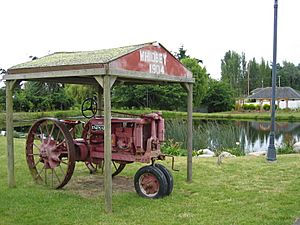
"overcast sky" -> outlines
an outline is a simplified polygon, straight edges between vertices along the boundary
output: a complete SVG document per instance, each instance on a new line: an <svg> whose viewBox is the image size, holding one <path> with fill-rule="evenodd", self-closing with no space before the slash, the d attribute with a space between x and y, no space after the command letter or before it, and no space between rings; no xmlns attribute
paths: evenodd
<svg viewBox="0 0 300 225"><path fill-rule="evenodd" d="M58 51L78 51L93 50L137 44L153 41L158 41L169 50L174 52L183 44L190 56L202 59L204 65L213 78L220 78L220 65L226 51L233 50L239 53L245 52L247 61L254 57L260 62L261 57L268 61L272 61L274 0L164 0L107 0L103 1L97 0L72 1L66 0L0 0L0 21L1 27L0 34L0 67L6 69L12 66L29 60L30 55L40 57ZM299 27L300 17L300 0L279 0L278 17L278 50L277 63L286 60L296 64L300 63L300 31Z"/></svg>

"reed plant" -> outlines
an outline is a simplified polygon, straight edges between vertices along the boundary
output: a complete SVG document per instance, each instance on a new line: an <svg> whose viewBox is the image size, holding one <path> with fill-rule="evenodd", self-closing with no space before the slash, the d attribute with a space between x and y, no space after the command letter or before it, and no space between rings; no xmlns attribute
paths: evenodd
<svg viewBox="0 0 300 225"><path fill-rule="evenodd" d="M242 130L235 126L231 123L221 123L214 121L200 121L195 123L193 127L193 149L196 150L208 148L214 151L217 155L223 151L227 151L233 154L240 156L245 154L243 147L243 143L241 143ZM185 120L175 119L166 121L166 140L172 139L182 144L183 147L186 147L187 141L187 125Z"/></svg>

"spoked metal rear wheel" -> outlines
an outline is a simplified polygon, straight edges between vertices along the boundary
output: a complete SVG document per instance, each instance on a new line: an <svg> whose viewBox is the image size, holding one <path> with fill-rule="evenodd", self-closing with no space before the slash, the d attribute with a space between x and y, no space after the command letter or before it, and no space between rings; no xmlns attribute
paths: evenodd
<svg viewBox="0 0 300 225"><path fill-rule="evenodd" d="M34 179L37 182L56 189L61 188L68 183L73 173L75 165L75 149L73 140L71 134L63 123L56 119L50 118L44 118L35 122L30 129L28 135L26 145L26 157L27 163Z"/></svg>

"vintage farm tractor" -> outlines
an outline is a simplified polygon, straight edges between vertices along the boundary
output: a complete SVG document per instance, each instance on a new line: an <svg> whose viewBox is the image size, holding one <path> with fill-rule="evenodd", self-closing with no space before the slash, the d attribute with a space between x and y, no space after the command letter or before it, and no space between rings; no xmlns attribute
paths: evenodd
<svg viewBox="0 0 300 225"><path fill-rule="evenodd" d="M36 121L30 128L26 144L26 157L29 168L33 176L34 180L45 185L58 189L66 185L71 178L74 171L76 161L84 162L91 173L95 172L98 168L103 168L104 154L104 118L95 116L96 110L95 101L93 98L85 99L82 109L82 113L86 117L86 111L90 111L93 115L86 123L76 120L60 120L52 118L43 118ZM150 113L152 114L142 115L138 118L111 118L112 162L112 176L119 174L127 164L135 162L152 163L139 169L135 175L134 180L134 185L137 193L141 196L148 198L156 198L163 197L170 194L173 189L173 177L169 170L162 165L155 162L157 160L164 160L165 156L161 151L161 144L164 140L164 120L160 113ZM75 132L76 128L79 124L83 125L81 138L75 138ZM84 105L89 105L89 107L84 107Z"/></svg>

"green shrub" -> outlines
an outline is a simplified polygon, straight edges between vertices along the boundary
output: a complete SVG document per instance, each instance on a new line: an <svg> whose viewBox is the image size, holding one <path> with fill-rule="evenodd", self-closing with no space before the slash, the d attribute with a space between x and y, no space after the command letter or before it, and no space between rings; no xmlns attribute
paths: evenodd
<svg viewBox="0 0 300 225"><path fill-rule="evenodd" d="M184 156L186 155L186 151L185 150L181 148L182 143L178 142L176 142L172 139L168 139L168 140L164 142L161 148L163 153L175 156Z"/></svg>
<svg viewBox="0 0 300 225"><path fill-rule="evenodd" d="M244 110L256 110L256 108L257 106L253 104L244 104L243 107Z"/></svg>
<svg viewBox="0 0 300 225"><path fill-rule="evenodd" d="M265 104L264 103L263 108L265 111L269 111L270 109L270 105L269 104Z"/></svg>
<svg viewBox="0 0 300 225"><path fill-rule="evenodd" d="M292 146L288 144L286 144L284 143L283 145L278 147L277 149L277 153L280 154L291 154L296 152L294 151Z"/></svg>
<svg viewBox="0 0 300 225"><path fill-rule="evenodd" d="M238 156L245 156L245 152L238 146L239 147L235 147L227 149L225 150L233 155Z"/></svg>
<svg viewBox="0 0 300 225"><path fill-rule="evenodd" d="M293 136L291 135L286 135L285 138L284 142L277 148L277 153L280 154L289 154L296 153L293 148L293 146L295 142L295 140Z"/></svg>
<svg viewBox="0 0 300 225"><path fill-rule="evenodd" d="M253 104L249 104L249 110L256 110L256 106Z"/></svg>
<svg viewBox="0 0 300 225"><path fill-rule="evenodd" d="M249 110L249 104L244 104L242 108L245 110Z"/></svg>

